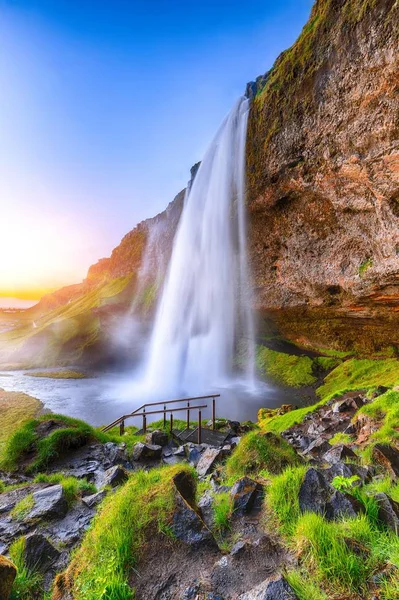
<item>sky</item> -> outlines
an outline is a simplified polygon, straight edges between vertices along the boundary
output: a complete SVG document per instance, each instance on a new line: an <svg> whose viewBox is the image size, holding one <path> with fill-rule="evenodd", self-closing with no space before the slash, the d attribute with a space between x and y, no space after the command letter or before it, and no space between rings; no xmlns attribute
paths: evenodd
<svg viewBox="0 0 399 600"><path fill-rule="evenodd" d="M237 98L244 92L246 83L270 68L278 54L294 43L309 15L313 0L202 0L0 0L0 296L36 298L46 291L83 280L91 264L110 253L124 235L139 222L160 212L186 184L191 166L201 158L221 122Z"/></svg>

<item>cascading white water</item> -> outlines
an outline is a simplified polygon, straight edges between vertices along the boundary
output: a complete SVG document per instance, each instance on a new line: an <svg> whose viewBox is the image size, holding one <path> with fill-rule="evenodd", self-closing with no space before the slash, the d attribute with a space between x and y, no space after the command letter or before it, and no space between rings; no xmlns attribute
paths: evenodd
<svg viewBox="0 0 399 600"><path fill-rule="evenodd" d="M245 379L252 384L254 375L254 333L249 299L250 287L247 264L245 216L245 147L249 104L247 98L241 98L220 127L199 168L191 188L187 193L164 286L157 309L145 370L145 388L171 393L206 390L212 386L228 384L233 372L233 365L239 345L246 362Z"/></svg>

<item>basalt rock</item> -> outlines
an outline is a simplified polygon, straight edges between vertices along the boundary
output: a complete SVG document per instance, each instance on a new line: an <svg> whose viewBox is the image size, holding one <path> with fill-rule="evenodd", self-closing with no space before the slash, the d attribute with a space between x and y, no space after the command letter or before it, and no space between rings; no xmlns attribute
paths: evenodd
<svg viewBox="0 0 399 600"><path fill-rule="evenodd" d="M68 506L62 486L58 484L33 493L34 506L27 516L27 520L40 519L56 519L64 517L68 510Z"/></svg>
<svg viewBox="0 0 399 600"><path fill-rule="evenodd" d="M267 580L252 590L239 596L239 600L298 600L297 596L294 591L285 579L281 576L273 580Z"/></svg>
<svg viewBox="0 0 399 600"><path fill-rule="evenodd" d="M263 489L261 485L248 477L243 477L236 482L233 486L230 493L233 505L233 510L235 515L242 515L251 512L251 510L261 503L263 495Z"/></svg>
<svg viewBox="0 0 399 600"><path fill-rule="evenodd" d="M151 460L160 459L162 454L162 446L158 445L146 444L139 442L135 444L132 455L132 459L135 461Z"/></svg>
<svg viewBox="0 0 399 600"><path fill-rule="evenodd" d="M399 476L399 451L395 448L386 444L376 444L373 448L372 455L374 460L379 464L385 468L388 472L393 480L396 480Z"/></svg>
<svg viewBox="0 0 399 600"><path fill-rule="evenodd" d="M399 503L395 502L395 501L384 493L378 493L375 497L378 503L379 507L378 517L387 527L399 535Z"/></svg>
<svg viewBox="0 0 399 600"><path fill-rule="evenodd" d="M44 572L59 558L60 553L46 537L39 533L32 533L25 538L24 557L25 564L29 569Z"/></svg>

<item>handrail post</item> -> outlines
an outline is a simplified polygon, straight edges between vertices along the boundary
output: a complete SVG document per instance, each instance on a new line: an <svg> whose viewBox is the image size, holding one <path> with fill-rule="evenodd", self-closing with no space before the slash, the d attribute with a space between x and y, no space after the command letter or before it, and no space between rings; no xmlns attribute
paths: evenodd
<svg viewBox="0 0 399 600"><path fill-rule="evenodd" d="M163 422L163 426L165 430L166 428L166 406L164 403L164 409Z"/></svg>
<svg viewBox="0 0 399 600"><path fill-rule="evenodd" d="M173 433L173 413L171 413L170 416L170 433Z"/></svg>
<svg viewBox="0 0 399 600"><path fill-rule="evenodd" d="M202 418L202 414L201 409L198 414L198 444L201 444L202 436L202 424L201 422Z"/></svg>
<svg viewBox="0 0 399 600"><path fill-rule="evenodd" d="M215 398L213 398L212 403L212 414L213 430L217 429L216 428L216 415Z"/></svg>
<svg viewBox="0 0 399 600"><path fill-rule="evenodd" d="M147 429L146 425L147 425L146 421L146 417L145 414L144 414L143 415L143 426L142 428L144 433L146 433L146 429ZM143 410L143 414L144 413L145 413L145 407Z"/></svg>
<svg viewBox="0 0 399 600"><path fill-rule="evenodd" d="M120 423L120 436L123 436L125 432L125 422L123 419Z"/></svg>
<svg viewBox="0 0 399 600"><path fill-rule="evenodd" d="M188 402L187 405L187 428L189 431L190 425L190 402Z"/></svg>

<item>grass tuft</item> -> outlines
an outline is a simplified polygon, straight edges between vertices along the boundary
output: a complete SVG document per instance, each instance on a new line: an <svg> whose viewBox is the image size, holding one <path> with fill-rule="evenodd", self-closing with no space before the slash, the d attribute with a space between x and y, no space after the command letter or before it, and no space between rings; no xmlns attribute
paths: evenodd
<svg viewBox="0 0 399 600"><path fill-rule="evenodd" d="M97 489L95 485L88 482L85 478L81 479L71 476L67 477L61 473L55 473L50 475L41 473L35 477L34 482L37 483L48 483L52 485L61 484L63 488L65 497L69 506L71 506L76 500L84 495L88 495L96 493Z"/></svg>
<svg viewBox="0 0 399 600"><path fill-rule="evenodd" d="M17 568L17 575L13 585L11 596L11 600L31 600L35 598L43 597L42 576L37 572L26 567L24 559L25 543L25 538L21 537L12 543L10 547L9 552L11 558Z"/></svg>

